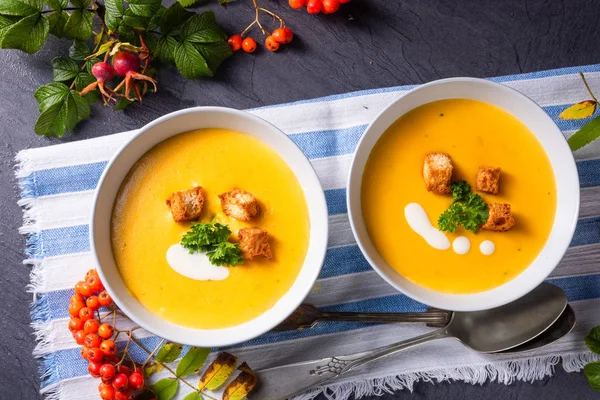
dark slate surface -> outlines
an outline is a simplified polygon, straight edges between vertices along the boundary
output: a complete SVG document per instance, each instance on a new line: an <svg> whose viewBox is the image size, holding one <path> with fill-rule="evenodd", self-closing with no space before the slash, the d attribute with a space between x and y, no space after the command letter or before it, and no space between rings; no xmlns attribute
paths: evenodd
<svg viewBox="0 0 600 400"><path fill-rule="evenodd" d="M297 35L293 42L277 55L260 50L253 55L239 54L225 64L214 80L186 81L171 68L160 69L160 93L147 97L142 106L132 106L125 112L116 113L99 106L94 107L91 119L81 124L74 133L63 141L79 140L136 128L168 112L195 105L220 105L242 109L357 90L423 82L453 76L485 77L600 62L600 47L598 43L599 9L595 0L480 0L476 1L436 0L354 0L335 15L315 17L291 10L284 1L262 0L265 6L283 15ZM13 51L0 51L0 250L0 344L2 351L2 365L0 375L0 399L38 399L39 382L36 364L31 355L34 343L29 323L29 304L32 296L24 291L29 279L29 268L22 265L24 241L17 231L21 223L21 210L16 206L17 192L13 178L13 156L21 149L57 144L61 141L36 137L32 128L38 111L32 95L37 87L51 80L50 59L57 54L67 55L68 43L50 40L38 54L32 56ZM518 383L508 386L492 383L477 387L462 383L418 384L414 393L402 392L381 398L448 399L586 399L597 397L580 374L565 374L560 368L555 376L533 383ZM226 9L220 9L214 0L205 0L217 13L218 20L231 32L239 31L253 18L249 0L239 0Z"/></svg>

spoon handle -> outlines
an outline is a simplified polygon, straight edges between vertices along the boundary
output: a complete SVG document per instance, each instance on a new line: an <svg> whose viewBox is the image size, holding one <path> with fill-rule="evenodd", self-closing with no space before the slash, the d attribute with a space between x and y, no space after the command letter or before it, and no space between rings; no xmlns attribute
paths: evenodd
<svg viewBox="0 0 600 400"><path fill-rule="evenodd" d="M324 384L351 370L360 366L416 345L440 338L449 337L445 327L438 330L413 338L369 351L345 356L329 357L322 359L291 364L267 369L257 372L261 385L248 397L252 399L284 400L302 393L315 386ZM292 381L289 377L294 377Z"/></svg>
<svg viewBox="0 0 600 400"><path fill-rule="evenodd" d="M333 312L321 310L310 304L302 304L285 320L273 329L275 331L280 331L311 328L320 322L340 321L349 322L388 323L408 322L419 323L426 323L430 326L440 327L444 326L449 322L452 312L438 309L428 309L424 312L389 313L365 312Z"/></svg>

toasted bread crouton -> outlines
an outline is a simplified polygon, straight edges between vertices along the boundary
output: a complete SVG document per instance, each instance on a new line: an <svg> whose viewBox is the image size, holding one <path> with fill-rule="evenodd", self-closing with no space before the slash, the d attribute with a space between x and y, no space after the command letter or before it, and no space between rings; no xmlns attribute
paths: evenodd
<svg viewBox="0 0 600 400"><path fill-rule="evenodd" d="M496 195L499 190L499 182L501 169L492 167L484 166L480 166L477 174L476 181L476 189L479 191L488 193Z"/></svg>
<svg viewBox="0 0 600 400"><path fill-rule="evenodd" d="M225 214L240 221L248 221L255 217L259 212L260 210L258 202L252 194L242 189L237 189L237 188L219 195L222 208Z"/></svg>
<svg viewBox="0 0 600 400"><path fill-rule="evenodd" d="M507 231L512 228L515 224L515 220L511 212L511 208L510 204L504 203L493 203L489 205L489 215L488 219L485 224L481 226L482 229L498 231Z"/></svg>
<svg viewBox="0 0 600 400"><path fill-rule="evenodd" d="M204 195L203 188L199 186L193 188L172 193L166 202L170 209L175 222L190 221L196 220L199 218L202 211L204 200Z"/></svg>
<svg viewBox="0 0 600 400"><path fill-rule="evenodd" d="M427 190L440 194L446 194L451 192L451 179L453 168L452 161L449 155L444 153L428 153L425 157L423 168L423 176Z"/></svg>
<svg viewBox="0 0 600 400"><path fill-rule="evenodd" d="M238 235L240 248L245 259L251 260L257 256L263 256L269 259L272 259L272 254L268 239L268 234L267 230L255 227L251 228L243 228L238 231Z"/></svg>

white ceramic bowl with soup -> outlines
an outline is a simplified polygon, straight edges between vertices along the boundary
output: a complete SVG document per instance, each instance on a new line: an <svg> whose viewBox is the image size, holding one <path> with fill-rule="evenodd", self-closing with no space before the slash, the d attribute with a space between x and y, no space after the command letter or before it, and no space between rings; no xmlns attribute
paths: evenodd
<svg viewBox="0 0 600 400"><path fill-rule="evenodd" d="M452 78L429 83L407 93L389 106L369 125L358 144L350 170L347 200L351 227L361 251L377 273L397 290L422 303L439 308L461 311L485 310L508 303L526 294L546 279L564 255L574 234L579 211L579 179L574 158L559 128L539 106L519 92L501 84L474 78ZM477 192L486 204L499 203L510 204L515 223L511 230L503 232L482 229L470 231L461 226L454 232L440 232L437 219L453 202L451 194L441 195L427 190L424 180L424 159L429 152L449 154L453 164L452 181L466 180L476 192L476 177L481 166L501 168L498 194Z"/></svg>
<svg viewBox="0 0 600 400"><path fill-rule="evenodd" d="M254 338L268 331L289 316L306 297L318 276L325 256L328 234L328 213L323 190L312 166L300 149L280 130L263 120L246 112L216 107L198 107L171 113L148 124L118 151L105 170L97 187L90 233L91 246L102 281L118 306L137 324L156 335L174 342L203 347L227 346ZM192 222L175 222L166 202L171 193L201 185L204 192L204 207L198 222L227 224L232 232L230 240L235 241L238 229L256 226L268 231L272 258L259 257L234 267L217 267L225 271L208 280L197 279L193 273L186 274L184 269L193 270L195 265L184 265L182 270L171 266L166 254L190 228ZM224 214L218 195L234 188L244 189L257 197L261 212L252 221L242 222Z"/></svg>

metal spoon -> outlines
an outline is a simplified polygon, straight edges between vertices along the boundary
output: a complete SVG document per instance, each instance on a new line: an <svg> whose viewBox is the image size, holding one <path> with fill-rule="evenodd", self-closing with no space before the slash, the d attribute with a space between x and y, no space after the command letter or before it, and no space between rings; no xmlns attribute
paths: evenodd
<svg viewBox="0 0 600 400"><path fill-rule="evenodd" d="M572 331L576 324L576 317L573 309L569 304L567 306L561 315L546 331L529 341L516 347L500 352L501 353L520 353L530 351L550 345L563 337Z"/></svg>
<svg viewBox="0 0 600 400"><path fill-rule="evenodd" d="M543 283L525 296L511 303L489 310L473 312L454 312L449 323L443 328L417 337L365 352L350 355L331 357L257 371L261 384L251 395L250 399L282 400L304 392L314 386L323 384L351 370L370 362L419 344L437 339L454 337L473 350L485 353L494 353L511 349L523 344L539 336L556 322L567 306L567 297L561 289L548 283ZM291 376L294 380L293 385L289 385Z"/></svg>
<svg viewBox="0 0 600 400"><path fill-rule="evenodd" d="M447 325L452 315L452 311L441 310L430 308L423 312L337 312L321 310L310 304L302 304L287 318L281 323L271 330L276 331L282 331L312 328L320 322L330 322L337 321L375 323L394 323L403 322L426 323L430 326L434 326L441 327Z"/></svg>

